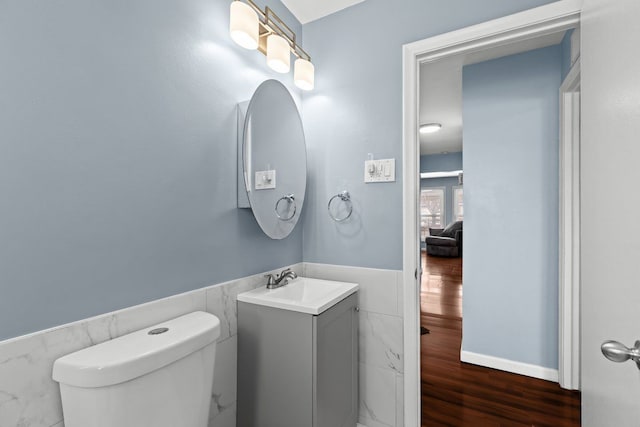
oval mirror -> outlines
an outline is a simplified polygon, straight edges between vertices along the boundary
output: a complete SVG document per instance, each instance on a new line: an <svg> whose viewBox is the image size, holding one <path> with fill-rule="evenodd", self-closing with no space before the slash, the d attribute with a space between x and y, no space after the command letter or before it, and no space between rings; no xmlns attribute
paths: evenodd
<svg viewBox="0 0 640 427"><path fill-rule="evenodd" d="M285 86L277 80L267 80L257 88L249 104L245 119L243 145L243 159L245 186L252 211L262 230L272 239L282 239L289 235L297 223L301 213L305 196L307 168L305 139L301 120L296 104Z"/></svg>

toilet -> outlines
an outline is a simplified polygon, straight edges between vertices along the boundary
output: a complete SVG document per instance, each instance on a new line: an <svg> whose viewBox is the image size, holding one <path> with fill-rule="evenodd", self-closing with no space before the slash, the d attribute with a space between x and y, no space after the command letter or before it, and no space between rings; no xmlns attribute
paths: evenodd
<svg viewBox="0 0 640 427"><path fill-rule="evenodd" d="M216 316L203 312L194 312L166 322L84 349L57 359L54 364L52 377L60 386L65 427L207 427L213 380L216 342L220 335L220 321Z"/></svg>

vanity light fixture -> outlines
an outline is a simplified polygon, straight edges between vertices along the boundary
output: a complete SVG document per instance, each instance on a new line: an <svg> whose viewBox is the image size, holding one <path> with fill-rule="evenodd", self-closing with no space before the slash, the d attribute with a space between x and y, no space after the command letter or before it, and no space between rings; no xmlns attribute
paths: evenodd
<svg viewBox="0 0 640 427"><path fill-rule="evenodd" d="M422 134L428 134L437 132L441 130L442 128L442 124L438 123L427 123L429 124L424 124L420 126L419 131Z"/></svg>
<svg viewBox="0 0 640 427"><path fill-rule="evenodd" d="M259 39L259 23L258 16L249 5L235 0L231 5L230 16L230 36L236 43L246 49L253 50L258 49Z"/></svg>
<svg viewBox="0 0 640 427"><path fill-rule="evenodd" d="M313 90L314 86L314 66L311 62L307 60L302 58L298 58L294 64L294 82L300 89L308 91Z"/></svg>
<svg viewBox="0 0 640 427"><path fill-rule="evenodd" d="M314 86L314 68L309 55L296 42L296 34L267 6L263 12L252 0L235 0L231 3L230 12L230 34L232 39L241 46L248 49L256 49L267 56L267 63L275 72L286 73L290 71L290 58L292 53L297 59L294 64L294 83L302 90L312 90Z"/></svg>
<svg viewBox="0 0 640 427"><path fill-rule="evenodd" d="M288 73L290 70L290 51L288 42L282 37L276 34L272 34L267 37L267 65L275 71L279 73Z"/></svg>

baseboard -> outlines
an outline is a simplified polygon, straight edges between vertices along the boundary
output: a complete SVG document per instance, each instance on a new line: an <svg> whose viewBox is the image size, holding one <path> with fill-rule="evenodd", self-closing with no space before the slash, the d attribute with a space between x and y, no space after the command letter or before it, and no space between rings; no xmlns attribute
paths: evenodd
<svg viewBox="0 0 640 427"><path fill-rule="evenodd" d="M553 382L558 382L558 370L520 362L466 351L461 351L461 361L490 368L527 376Z"/></svg>

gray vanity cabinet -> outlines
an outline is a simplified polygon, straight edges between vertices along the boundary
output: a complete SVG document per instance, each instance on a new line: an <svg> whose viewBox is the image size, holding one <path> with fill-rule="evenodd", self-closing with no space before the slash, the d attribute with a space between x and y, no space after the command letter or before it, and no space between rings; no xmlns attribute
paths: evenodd
<svg viewBox="0 0 640 427"><path fill-rule="evenodd" d="M358 414L358 321L357 293L347 297L319 315L314 315L238 301L238 427L356 427Z"/></svg>

